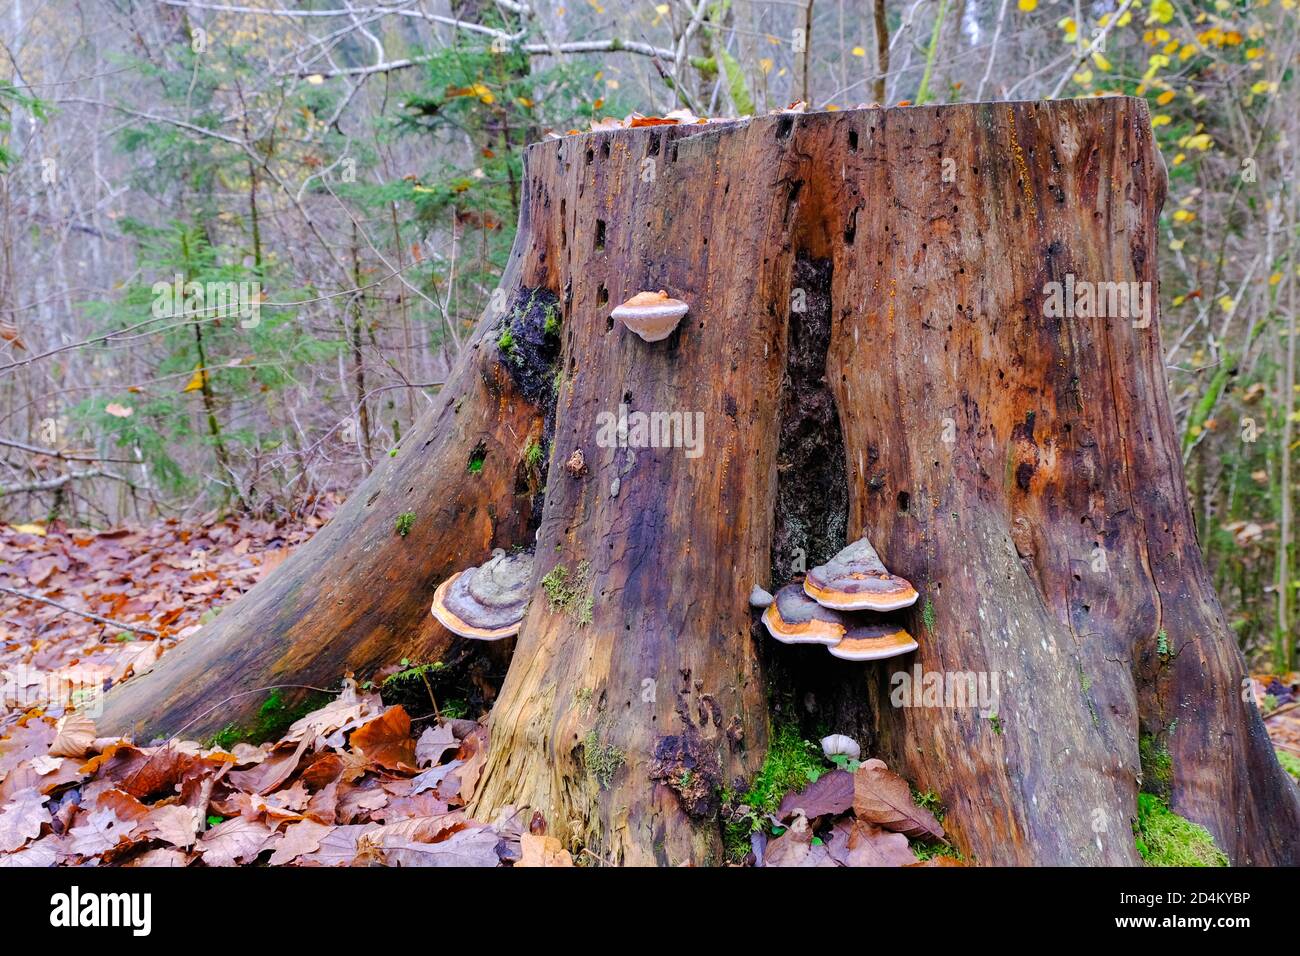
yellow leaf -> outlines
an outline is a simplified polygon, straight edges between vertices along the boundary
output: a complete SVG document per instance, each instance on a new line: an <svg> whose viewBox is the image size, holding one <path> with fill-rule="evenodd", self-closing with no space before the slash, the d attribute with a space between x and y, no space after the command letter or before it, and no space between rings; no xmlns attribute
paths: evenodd
<svg viewBox="0 0 1300 956"><path fill-rule="evenodd" d="M1163 106L1168 104L1174 99L1176 95L1174 91L1168 90L1161 93L1156 99L1156 104Z"/></svg>
<svg viewBox="0 0 1300 956"><path fill-rule="evenodd" d="M1038 4L1037 0L1018 0L1018 7L1020 11L1028 13L1033 11L1037 8Z"/></svg>
<svg viewBox="0 0 1300 956"><path fill-rule="evenodd" d="M1093 75L1090 70L1084 69L1073 74L1073 78L1075 82L1082 86L1088 86L1092 81Z"/></svg>
<svg viewBox="0 0 1300 956"><path fill-rule="evenodd" d="M1104 55L1097 51L1092 53L1091 57L1095 65L1104 72L1109 72L1112 68L1110 61Z"/></svg>
<svg viewBox="0 0 1300 956"><path fill-rule="evenodd" d="M1185 240L1181 239L1175 239L1170 241L1169 246L1172 251L1181 251L1185 244ZM1175 300L1175 304L1181 304L1181 303Z"/></svg>
<svg viewBox="0 0 1300 956"><path fill-rule="evenodd" d="M1151 12L1146 22L1149 23L1157 22L1162 23L1169 23L1173 19L1175 11L1170 0L1154 0L1151 6Z"/></svg>
<svg viewBox="0 0 1300 956"><path fill-rule="evenodd" d="M1269 92L1273 89L1273 84L1265 80L1261 80L1251 86L1250 91L1253 94L1258 95Z"/></svg>
<svg viewBox="0 0 1300 956"><path fill-rule="evenodd" d="M864 48L860 46L856 46L851 49L851 54L856 57L863 57L867 54Z"/></svg>
<svg viewBox="0 0 1300 956"><path fill-rule="evenodd" d="M10 526L16 532L26 534L31 534L43 537L46 536L46 530L42 525L31 523L29 524L19 524Z"/></svg>
<svg viewBox="0 0 1300 956"><path fill-rule="evenodd" d="M314 74L306 77L306 82L311 85L320 85L324 83L324 77L318 74Z"/></svg>
<svg viewBox="0 0 1300 956"><path fill-rule="evenodd" d="M1180 209L1173 212L1173 218L1175 222L1184 223L1193 221L1196 217L1196 214L1187 210Z"/></svg>
<svg viewBox="0 0 1300 956"><path fill-rule="evenodd" d="M1153 127L1158 127L1168 125L1172 121L1170 116L1162 114L1153 117L1151 123Z"/></svg>
<svg viewBox="0 0 1300 956"><path fill-rule="evenodd" d="M1282 272L1274 272L1269 278L1269 284L1272 286L1276 286L1281 282L1282 276Z"/></svg>
<svg viewBox="0 0 1300 956"><path fill-rule="evenodd" d="M1208 134L1200 133L1188 138L1185 144L1185 148L1193 148L1204 151L1209 149L1212 145L1212 139Z"/></svg>
<svg viewBox="0 0 1300 956"><path fill-rule="evenodd" d="M770 72L774 66L774 62L772 58L760 58L759 63L760 67L765 74Z"/></svg>
<svg viewBox="0 0 1300 956"><path fill-rule="evenodd" d="M1231 312L1236 304L1231 296L1224 295L1217 300L1220 307L1225 313Z"/></svg>
<svg viewBox="0 0 1300 956"><path fill-rule="evenodd" d="M195 371L191 379L182 391L185 393L201 390L206 383L206 371L200 366L196 366Z"/></svg>

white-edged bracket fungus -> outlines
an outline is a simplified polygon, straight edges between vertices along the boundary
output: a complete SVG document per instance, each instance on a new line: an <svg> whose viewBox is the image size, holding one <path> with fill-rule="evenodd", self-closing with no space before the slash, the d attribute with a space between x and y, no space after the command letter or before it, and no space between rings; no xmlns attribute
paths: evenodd
<svg viewBox="0 0 1300 956"><path fill-rule="evenodd" d="M824 607L806 595L798 583L785 586L777 592L773 601L763 613L762 620L772 637L783 643L790 644L814 643L828 645L837 645L852 625L851 620L838 612Z"/></svg>
<svg viewBox="0 0 1300 956"><path fill-rule="evenodd" d="M612 318L621 322L647 342L657 342L670 336L690 308L685 302L669 297L663 290L656 292L640 292L615 308L612 313Z"/></svg>
<svg viewBox="0 0 1300 956"><path fill-rule="evenodd" d="M508 555L498 548L485 564L456 573L441 583L435 592L431 613L445 628L462 637L481 640L496 640L517 635L528 602L533 570L533 554L522 552Z"/></svg>
<svg viewBox="0 0 1300 956"><path fill-rule="evenodd" d="M751 607L758 608L767 608L773 603L774 599L772 595L758 585L754 585L750 593L748 600Z"/></svg>
<svg viewBox="0 0 1300 956"><path fill-rule="evenodd" d="M831 655L841 659L853 661L873 661L909 653L917 649L917 643L905 629L896 625L887 624L883 625L862 625L851 628L838 643L827 648Z"/></svg>
<svg viewBox="0 0 1300 956"><path fill-rule="evenodd" d="M912 584L903 578L889 573L868 539L864 537L846 547L826 564L814 568L808 573L803 586L809 596L825 607L842 611L866 610L891 611L911 606L919 597Z"/></svg>

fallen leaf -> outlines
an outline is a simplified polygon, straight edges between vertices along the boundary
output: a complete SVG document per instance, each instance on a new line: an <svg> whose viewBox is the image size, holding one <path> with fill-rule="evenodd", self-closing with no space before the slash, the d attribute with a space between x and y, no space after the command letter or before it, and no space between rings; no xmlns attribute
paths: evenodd
<svg viewBox="0 0 1300 956"><path fill-rule="evenodd" d="M541 836L523 832L520 838L522 857L514 865L518 867L570 867L574 865L571 855L563 846L558 839L550 836Z"/></svg>
<svg viewBox="0 0 1300 956"><path fill-rule="evenodd" d="M456 737L450 724L442 723L434 727L426 728L416 743L415 752L416 763L422 768L438 763L448 750L458 750L461 744Z"/></svg>
<svg viewBox="0 0 1300 956"><path fill-rule="evenodd" d="M183 851L170 848L157 848L148 851L124 863L123 866L142 868L177 867L184 867L189 865L191 856Z"/></svg>
<svg viewBox="0 0 1300 956"><path fill-rule="evenodd" d="M790 829L780 836L771 840L767 844L763 859L763 866L780 868L797 867L832 867L837 865L831 857L827 847L820 841L814 842L812 831L807 828L799 830Z"/></svg>
<svg viewBox="0 0 1300 956"><path fill-rule="evenodd" d="M858 819L908 836L941 839L945 836L943 828L930 812L916 805L907 782L893 772L880 759L871 759L862 764L854 774L854 789L853 810Z"/></svg>
<svg viewBox="0 0 1300 956"><path fill-rule="evenodd" d="M846 818L837 822L827 837L828 853L838 865L852 867L892 867L913 865L917 860L909 846L907 837L902 833L890 832L869 823Z"/></svg>
<svg viewBox="0 0 1300 956"><path fill-rule="evenodd" d="M36 839L40 834L42 826L53 821L45 805L47 798L34 789L30 788L19 792L0 812L0 851L8 852L16 850L24 845L27 841Z"/></svg>
<svg viewBox="0 0 1300 956"><path fill-rule="evenodd" d="M207 832L199 842L198 849L203 855L203 862L209 866L228 866L249 861L258 855L273 835L269 827L257 821L237 817L223 822Z"/></svg>
<svg viewBox="0 0 1300 956"><path fill-rule="evenodd" d="M392 770L404 770L417 771L415 743L410 736L410 717L401 705L388 708L382 715L368 722L353 732L350 741L352 747L380 766Z"/></svg>
<svg viewBox="0 0 1300 956"><path fill-rule="evenodd" d="M277 846L269 861L270 866L286 864L295 860L301 855L315 852L320 846L324 838L333 832L336 827L319 823L311 820L304 820L286 827L283 839Z"/></svg>
<svg viewBox="0 0 1300 956"><path fill-rule="evenodd" d="M161 806L152 809L145 821L145 826L150 834L175 847L188 848L194 844L198 830L202 822L202 813L199 809L182 805L173 804Z"/></svg>
<svg viewBox="0 0 1300 956"><path fill-rule="evenodd" d="M84 758L93 751L96 734L93 720L86 715L74 712L61 717L56 724L56 736L49 749L49 755L59 757Z"/></svg>
<svg viewBox="0 0 1300 956"><path fill-rule="evenodd" d="M853 808L855 786L853 774L841 769L836 769L824 774L800 793L790 793L781 802L777 815L782 820L788 819L796 810L802 811L809 820L822 816L842 814Z"/></svg>
<svg viewBox="0 0 1300 956"><path fill-rule="evenodd" d="M69 831L69 849L73 854L84 857L97 856L113 849L136 829L136 822L120 820L112 809L98 809L84 816L85 822Z"/></svg>
<svg viewBox="0 0 1300 956"><path fill-rule="evenodd" d="M298 863L325 866L351 865L357 854L357 842L364 834L379 828L374 823L363 825L346 825L335 827L333 831L322 838L319 849L312 853L299 857Z"/></svg>
<svg viewBox="0 0 1300 956"><path fill-rule="evenodd" d="M405 840L384 848L383 857L386 864L407 867L495 867L500 863L496 853L498 837L490 828L462 830L439 842L427 843Z"/></svg>

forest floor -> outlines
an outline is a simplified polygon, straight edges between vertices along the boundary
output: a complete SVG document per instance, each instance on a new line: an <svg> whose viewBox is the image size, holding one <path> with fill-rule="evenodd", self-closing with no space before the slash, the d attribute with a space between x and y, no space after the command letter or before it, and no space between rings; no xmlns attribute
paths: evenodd
<svg viewBox="0 0 1300 956"><path fill-rule="evenodd" d="M248 865L555 866L600 864L599 857L573 856L546 832L546 820L506 809L490 822L472 820L464 811L487 755L487 731L477 720L437 713L411 717L406 709L421 702L417 669L396 661L379 687L345 681L341 693L292 710L269 688L261 727L219 734L207 741L130 741L97 736L93 718L98 692L146 671L165 653L259 581L328 520L337 503L330 499L291 523L232 517L189 526L173 521L97 532L52 525L0 525L0 867L96 863L127 866ZM951 865L960 861L944 839L941 808L930 806L878 760L827 759L807 742L794 741L761 809L742 805L729 830L741 832L736 862L773 866ZM1269 711L1266 724L1284 763L1294 775L1300 768L1300 703L1293 675L1256 677L1256 693Z"/></svg>

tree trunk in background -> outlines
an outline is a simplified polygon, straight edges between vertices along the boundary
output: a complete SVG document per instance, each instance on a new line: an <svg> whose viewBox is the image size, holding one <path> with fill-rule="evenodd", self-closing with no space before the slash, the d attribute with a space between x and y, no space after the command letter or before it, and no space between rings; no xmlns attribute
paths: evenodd
<svg viewBox="0 0 1300 956"><path fill-rule="evenodd" d="M919 788L940 795L954 843L980 863L1137 864L1130 826L1139 786L1167 794L1175 810L1206 826L1235 863L1297 863L1300 808L1294 786L1278 768L1197 546L1166 394L1156 313L1156 225L1165 179L1141 100L1111 99L783 115L724 125L644 128L570 137L530 148L518 237L505 279L506 317L486 315L437 407L316 538L221 618L108 698L103 730L172 730L236 691L278 678L312 683L437 650L426 612L434 584L501 547L537 542L536 588L491 722L492 748L471 808L481 819L507 804L542 811L553 833L611 863L719 862L718 790L743 786L767 748L769 704L810 728L854 733ZM921 643L916 655L868 665L837 661L818 647L777 647L756 624L746 598L753 584L774 588L865 532L923 597L903 618ZM1044 294L1069 274L1075 283L1150 282L1150 319L1051 317ZM991 706L894 706L898 673L996 678L999 698ZM699 448L618 447L607 426L620 408L704 419ZM638 291L661 289L691 305L671 338L649 345L609 319L610 308ZM517 330L538 296L551 296L562 320L558 360L500 349L502 322ZM548 481L526 481L526 446L551 437ZM196 722L211 730L252 706L239 701ZM536 384L559 371L553 418ZM397 513L417 513L406 540L392 531ZM581 449L586 471L565 465Z"/></svg>

